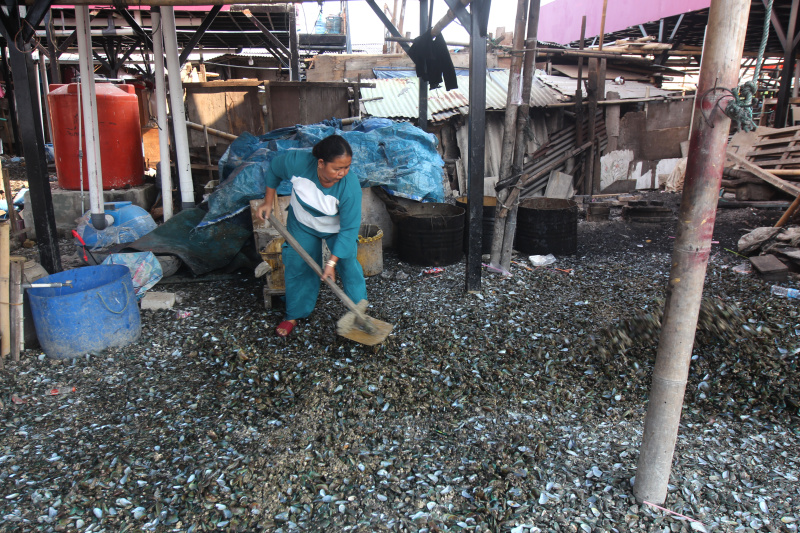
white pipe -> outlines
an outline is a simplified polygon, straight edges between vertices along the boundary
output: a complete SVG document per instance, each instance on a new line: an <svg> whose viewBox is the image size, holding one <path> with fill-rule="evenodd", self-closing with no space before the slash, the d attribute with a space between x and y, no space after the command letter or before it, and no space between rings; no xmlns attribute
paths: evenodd
<svg viewBox="0 0 800 533"><path fill-rule="evenodd" d="M173 123L176 153L176 164L181 192L181 209L194 207L194 192L191 171L187 129L179 60L173 7L161 6L161 24L167 63L170 103Z"/></svg>
<svg viewBox="0 0 800 533"><path fill-rule="evenodd" d="M161 18L159 12L153 11L151 17L153 28L153 38L156 106L159 132L159 151L160 155L159 170L161 182L163 213L163 219L166 223L173 215L172 183L169 145L169 135L166 105L166 84L164 72L164 65L162 31L160 22Z"/></svg>
<svg viewBox="0 0 800 533"><path fill-rule="evenodd" d="M106 228L103 200L101 159L99 140L99 133L91 42L88 23L89 15L89 6L76 6L75 10L77 23L76 27L79 52L80 72L80 78L82 86L81 96L88 177L91 218L91 225L98 230L102 230Z"/></svg>
<svg viewBox="0 0 800 533"><path fill-rule="evenodd" d="M53 143L52 127L50 117L50 109L48 97L49 91L47 72L45 64L44 55L40 53L38 61L40 90L41 90L40 100L42 103L41 108L43 116L43 124L45 125L50 143Z"/></svg>

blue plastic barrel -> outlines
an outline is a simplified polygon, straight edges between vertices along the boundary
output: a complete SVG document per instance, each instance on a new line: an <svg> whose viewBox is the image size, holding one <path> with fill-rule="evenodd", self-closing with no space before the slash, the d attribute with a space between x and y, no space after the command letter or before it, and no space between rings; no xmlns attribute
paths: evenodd
<svg viewBox="0 0 800 533"><path fill-rule="evenodd" d="M104 213L112 217L113 221L107 228L99 232L89 222L84 229L82 237L87 246L96 247L99 237L98 233L103 233L114 235L113 239L115 243L131 242L155 228L155 224L147 211L129 201L121 201L104 203ZM91 211L87 211L84 216L88 219ZM125 238L125 234L130 234L130 238Z"/></svg>
<svg viewBox="0 0 800 533"><path fill-rule="evenodd" d="M141 320L129 269L123 265L98 265L78 268L47 276L36 281L42 284L72 282L72 287L42 288L27 289L35 328L41 346L47 356L56 359L71 358L112 347L121 347L136 341L141 333Z"/></svg>

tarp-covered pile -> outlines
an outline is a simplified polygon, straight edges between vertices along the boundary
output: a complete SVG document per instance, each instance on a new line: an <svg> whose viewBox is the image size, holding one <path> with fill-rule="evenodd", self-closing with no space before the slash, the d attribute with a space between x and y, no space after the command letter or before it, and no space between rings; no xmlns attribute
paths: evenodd
<svg viewBox="0 0 800 533"><path fill-rule="evenodd" d="M351 131L342 131L337 120L318 124L277 129L259 137L244 133L233 142L219 162L221 184L208 199L209 210L198 227L210 225L233 216L249 207L249 201L265 197L265 175L272 158L284 150L297 149L310 151L314 144L333 133L344 137L353 149L352 169L360 178L362 187L383 186L390 194L424 202L440 202L444 201L443 161L436 150L437 138L408 123L396 123L383 119L368 119ZM292 184L285 180L278 189L278 194L290 194Z"/></svg>

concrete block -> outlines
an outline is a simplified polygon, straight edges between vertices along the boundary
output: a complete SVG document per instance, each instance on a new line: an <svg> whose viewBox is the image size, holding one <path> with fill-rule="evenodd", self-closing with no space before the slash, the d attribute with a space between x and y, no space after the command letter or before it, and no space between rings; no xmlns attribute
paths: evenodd
<svg viewBox="0 0 800 533"><path fill-rule="evenodd" d="M158 292L146 292L145 295L141 301L141 310L150 310L169 309L174 306L176 298L174 293Z"/></svg>

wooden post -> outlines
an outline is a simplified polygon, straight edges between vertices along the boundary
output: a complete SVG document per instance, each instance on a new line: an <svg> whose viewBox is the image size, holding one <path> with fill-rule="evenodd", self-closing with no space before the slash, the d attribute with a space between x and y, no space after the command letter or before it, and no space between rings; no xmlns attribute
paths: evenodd
<svg viewBox="0 0 800 533"><path fill-rule="evenodd" d="M620 104L606 106L606 130L608 138L607 152L611 152L616 150L620 131ZM616 100L620 99L620 93L611 91L608 94L609 100Z"/></svg>
<svg viewBox="0 0 800 533"><path fill-rule="evenodd" d="M655 363L634 488L636 500L661 504L665 501L690 363L710 249L730 123L730 119L721 112L713 113L711 123L698 111L694 131L691 138L685 179L659 343ZM749 0L712 0L709 12L706 51L703 55L697 92L700 96L696 106L710 109L717 105L726 105L728 100L710 89L717 87L736 87L750 6Z"/></svg>
<svg viewBox="0 0 800 533"><path fill-rule="evenodd" d="M595 188L594 177L595 150L596 130L596 115L598 103L598 96L597 92L599 63L597 58L588 58L588 74L587 95L589 100L587 116L588 128L588 140L592 144L587 153L586 178L588 194L597 194L600 192Z"/></svg>
<svg viewBox="0 0 800 533"><path fill-rule="evenodd" d="M507 97L501 154L501 161L498 180L501 181L510 177L516 131L515 127L518 110L521 100L518 96L521 86L520 82L525 44L525 32L527 17L527 0L518 0L516 19L512 45L512 54ZM509 193L509 189L503 189L498 194L490 262L494 267L499 267L505 226L505 218L498 216Z"/></svg>
<svg viewBox="0 0 800 533"><path fill-rule="evenodd" d="M601 193L601 166L600 161L601 155L599 140L595 135L594 144L593 179L593 188L596 194ZM596 93L598 105L600 101L605 100L605 86L606 66L607 58L600 58L597 76L597 93ZM596 131L596 113L592 118L595 123L595 133Z"/></svg>
<svg viewBox="0 0 800 533"><path fill-rule="evenodd" d="M581 146L584 141L584 122L583 99L583 83L582 79L583 73L583 56L578 56L578 65L577 86L575 99L576 141L576 145ZM587 176L587 167L584 156L584 163L582 171L583 177L579 178L577 190L583 194L589 194L590 188ZM582 20L580 43L580 50L583 51L585 44L586 15L583 15Z"/></svg>
<svg viewBox="0 0 800 533"><path fill-rule="evenodd" d="M401 35L404 34L403 30L406 5L407 0L401 0L401 5L398 23L398 30ZM394 53L401 53L401 48L399 44L400 43L396 43L394 49Z"/></svg>
<svg viewBox="0 0 800 533"><path fill-rule="evenodd" d="M535 73L535 63L540 6L540 0L531 0L529 9L528 24L523 71L522 103L517 113L517 129L514 156L512 166L512 172L521 172L527 145L527 141L525 133L530 119L529 114L532 84ZM506 271L510 270L510 265L517 220L518 202L514 201L507 207L509 208L506 221L500 260L500 267Z"/></svg>
<svg viewBox="0 0 800 533"><path fill-rule="evenodd" d="M606 17L608 0L604 0L603 5L601 19L601 23L599 37L599 42L598 51L602 51L603 49L604 32L605 26Z"/></svg>
<svg viewBox="0 0 800 533"><path fill-rule="evenodd" d="M20 256L10 256L10 295L9 299L10 309L10 351L13 362L19 362L20 351L24 348L23 318L23 306L22 277L25 258Z"/></svg>
<svg viewBox="0 0 800 533"><path fill-rule="evenodd" d="M289 37L290 45L289 49L290 69L290 79L293 81L300 81L300 77L299 62L300 64L298 37L295 11L293 3L289 13Z"/></svg>

